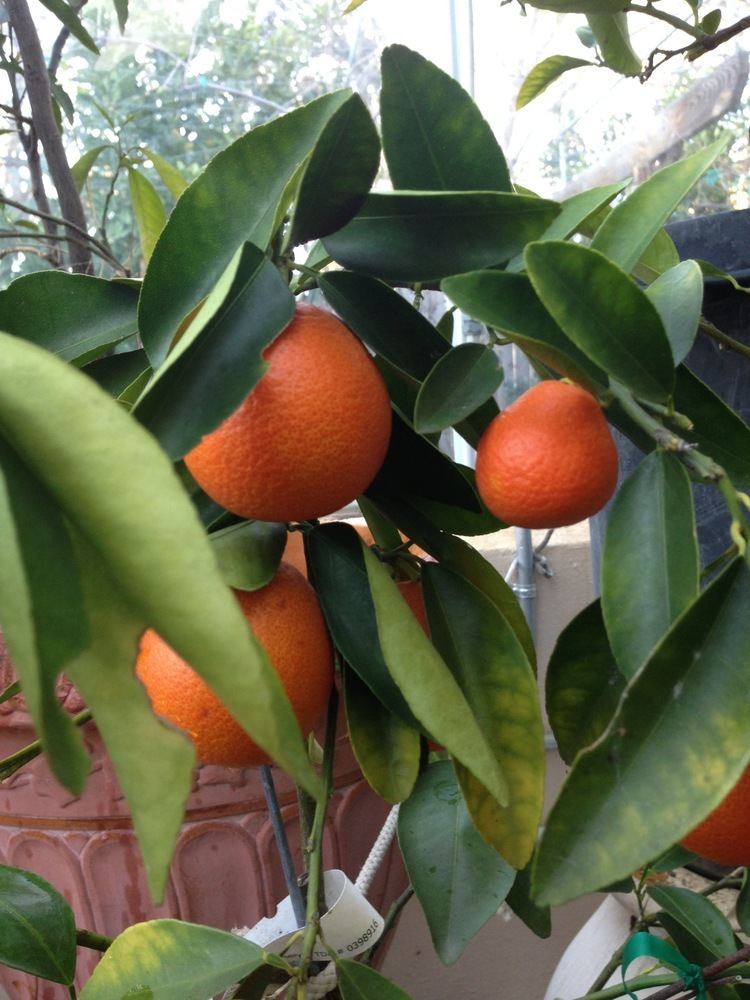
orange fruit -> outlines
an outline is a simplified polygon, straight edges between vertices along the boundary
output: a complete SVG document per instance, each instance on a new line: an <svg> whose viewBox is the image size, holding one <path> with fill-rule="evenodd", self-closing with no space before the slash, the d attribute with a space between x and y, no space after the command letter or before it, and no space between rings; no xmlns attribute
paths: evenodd
<svg viewBox="0 0 750 1000"><path fill-rule="evenodd" d="M391 432L391 411L388 391L373 361L359 340L332 314L312 306L298 305L292 321L262 354L270 367L237 410L184 457L192 476L212 499L242 517L273 521L295 521L312 519L334 512L352 501L370 485L385 458Z"/></svg>
<svg viewBox="0 0 750 1000"><path fill-rule="evenodd" d="M750 768L747 768L737 784L714 810L686 837L681 841L682 845L691 851L717 863L733 866L750 866Z"/></svg>
<svg viewBox="0 0 750 1000"><path fill-rule="evenodd" d="M411 580L407 581L399 581L397 585L402 596L406 602L425 633L429 637L429 630L421 583L416 580Z"/></svg>
<svg viewBox="0 0 750 1000"><path fill-rule="evenodd" d="M239 603L256 637L266 651L270 662L279 675L303 733L310 732L325 712L333 681L333 655L331 642L315 592L305 578L292 566L282 562L273 580L267 586L252 592L234 591ZM149 629L142 636L135 671L145 686L155 712L188 734L195 745L199 762L240 767L269 763L269 758L248 736L223 704L198 674L163 641L154 630Z"/></svg>
<svg viewBox="0 0 750 1000"><path fill-rule="evenodd" d="M578 386L548 379L532 387L491 422L480 440L477 451L476 480L480 496L491 512L508 524L529 528L552 528L576 523L594 514L604 506L615 489L618 465L616 447L598 402L590 393Z"/></svg>

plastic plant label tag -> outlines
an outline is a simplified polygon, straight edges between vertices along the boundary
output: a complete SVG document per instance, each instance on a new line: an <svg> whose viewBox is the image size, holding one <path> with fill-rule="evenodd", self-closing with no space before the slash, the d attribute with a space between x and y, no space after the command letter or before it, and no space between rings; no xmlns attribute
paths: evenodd
<svg viewBox="0 0 750 1000"><path fill-rule="evenodd" d="M341 870L324 871L324 893L328 910L321 919L321 930L326 943L331 950L344 957L354 957L365 951L377 941L383 933L384 921L380 915ZM274 917L262 919L243 936L268 951L277 954L284 953L284 958L292 964L300 957L302 946L302 937L295 941L285 950L287 943L299 931L289 896L279 903ZM313 961L326 961L330 959L329 951L318 938L313 951Z"/></svg>

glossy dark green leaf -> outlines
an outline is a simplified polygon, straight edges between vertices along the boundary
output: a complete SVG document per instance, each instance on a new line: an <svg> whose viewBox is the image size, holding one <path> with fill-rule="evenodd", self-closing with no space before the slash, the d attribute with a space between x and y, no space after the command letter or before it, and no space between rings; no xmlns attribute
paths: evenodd
<svg viewBox="0 0 750 1000"><path fill-rule="evenodd" d="M512 885L515 873L512 867L482 839L472 822L449 762L443 761L431 765L421 776L413 794L401 807L398 824L399 843L409 877L426 918L438 957L447 965L455 962L475 935L496 912Z"/></svg>
<svg viewBox="0 0 750 1000"><path fill-rule="evenodd" d="M666 915L689 934L700 947L708 962L732 953L736 950L734 933L727 917L705 896L682 887L653 885L648 887L648 894ZM689 960L694 961L698 956L685 955Z"/></svg>
<svg viewBox="0 0 750 1000"><path fill-rule="evenodd" d="M365 563L376 612L379 643L388 668L414 714L437 742L448 750L452 756L466 767L500 804L508 803L508 785L502 769L457 681L425 634L390 576L387 568L368 550L364 549Z"/></svg>
<svg viewBox="0 0 750 1000"><path fill-rule="evenodd" d="M36 272L17 279L0 293L0 330L35 343L60 356L63 360L81 363L137 332L136 309L138 294L136 290L125 284L88 276L48 270Z"/></svg>
<svg viewBox="0 0 750 1000"><path fill-rule="evenodd" d="M99 49L91 36L82 24L76 9L64 0L40 0L43 6L56 16L74 37L85 47L95 54L99 55Z"/></svg>
<svg viewBox="0 0 750 1000"><path fill-rule="evenodd" d="M700 566L693 500L689 477L683 465L672 455L657 451L646 457L621 486L609 513L602 554L601 572L602 610L613 652L622 673L628 678L633 676L673 623L698 595Z"/></svg>
<svg viewBox="0 0 750 1000"><path fill-rule="evenodd" d="M117 16L120 32L123 33L127 24L128 16L129 0L114 0L114 4Z"/></svg>
<svg viewBox="0 0 750 1000"><path fill-rule="evenodd" d="M151 370L144 349L138 349L96 359L83 367L83 371L92 378L111 395L116 398L130 386L141 375L145 372L149 374Z"/></svg>
<svg viewBox="0 0 750 1000"><path fill-rule="evenodd" d="M678 844L666 851L657 858L648 863L648 867L654 871L659 872L669 872L681 867L685 867L696 860L697 855Z"/></svg>
<svg viewBox="0 0 750 1000"><path fill-rule="evenodd" d="M135 676L133 666L140 636L149 622L123 595L93 548L77 536L77 552L93 640L88 648L67 664L66 671L93 713L130 811L152 896L160 901L192 784L195 753L185 734L165 724L154 715L145 689Z"/></svg>
<svg viewBox="0 0 750 1000"><path fill-rule="evenodd" d="M207 681L261 746L315 795L320 789L291 709L264 651L251 635L245 618L221 577L209 543L173 467L153 438L88 377L36 346L4 334L0 336L0 427L73 525L95 547L125 597L161 635Z"/></svg>
<svg viewBox="0 0 750 1000"><path fill-rule="evenodd" d="M661 318L670 343L675 363L680 363L686 357L692 346L698 330L703 298L703 276L700 268L695 260L687 260L667 270L647 288L646 293L654 304Z"/></svg>
<svg viewBox="0 0 750 1000"><path fill-rule="evenodd" d="M712 582L678 621L628 686L608 730L593 746L579 754L549 816L537 858L534 877L537 901L554 905L625 876L687 834L734 787L750 757L745 735L750 727L750 706L744 695L747 686L743 666L750 656L750 635L744 623L750 595L750 568L736 560L724 573Z"/></svg>
<svg viewBox="0 0 750 1000"><path fill-rule="evenodd" d="M498 356L490 346L466 342L455 347L436 364L425 380L418 394L414 411L414 429L423 434L440 431L460 422L468 417L481 405L492 397L502 382L503 372Z"/></svg>
<svg viewBox="0 0 750 1000"><path fill-rule="evenodd" d="M338 989L343 1000L412 1000L409 996L399 987L374 969L359 962L344 959L337 962L338 982Z"/></svg>
<svg viewBox="0 0 750 1000"><path fill-rule="evenodd" d="M134 415L157 437L167 454L174 459L181 457L236 410L267 369L261 353L290 322L294 312L294 299L278 270L257 247L246 243L135 406Z"/></svg>
<svg viewBox="0 0 750 1000"><path fill-rule="evenodd" d="M80 734L57 699L56 681L68 662L89 643L90 634L74 552L63 515L54 500L4 439L0 438L0 519L2 546L0 562L0 625L24 692L28 708L54 774L75 795L83 791L90 765Z"/></svg>
<svg viewBox="0 0 750 1000"><path fill-rule="evenodd" d="M548 938L551 933L551 916L549 906L539 906L533 899L531 893L531 874L532 864L517 872L515 879L506 899L507 904L516 916L537 936L543 939Z"/></svg>
<svg viewBox="0 0 750 1000"><path fill-rule="evenodd" d="M589 14L587 18L589 26L594 35L601 56L606 66L614 71L627 76L637 76L641 69L641 60L632 47L629 31L627 13L620 12L608 14Z"/></svg>
<svg viewBox="0 0 750 1000"><path fill-rule="evenodd" d="M542 93L561 76L568 71L586 66L596 65L591 61L564 55L552 55L542 60L534 66L525 78L520 88L516 102L516 109L520 110Z"/></svg>
<svg viewBox="0 0 750 1000"><path fill-rule="evenodd" d="M527 275L485 270L456 276L443 280L441 287L445 294L470 316L498 330L544 364L585 384L606 384L606 374L586 356L561 329L539 299Z"/></svg>
<svg viewBox="0 0 750 1000"><path fill-rule="evenodd" d="M144 345L155 369L163 362L180 322L219 281L241 244L248 241L264 249L271 238L282 201L294 194L287 187L298 171L300 163L310 154L331 116L351 96L349 91L341 91L318 99L244 135L212 159L201 175L193 182L178 201L157 244L144 281L138 312Z"/></svg>
<svg viewBox="0 0 750 1000"><path fill-rule="evenodd" d="M381 702L405 724L412 727L419 726L397 685L391 676L380 649L376 617L359 537L351 526L333 523L318 526L309 535L308 553L319 598L333 640L343 657Z"/></svg>
<svg viewBox="0 0 750 1000"><path fill-rule="evenodd" d="M344 667L344 696L348 733L355 756L368 783L380 797L391 803L402 802L410 796L418 775L420 756L420 737L418 731L407 725L386 708L352 669Z"/></svg>
<svg viewBox="0 0 750 1000"><path fill-rule="evenodd" d="M300 186L287 240L289 246L311 241L341 228L359 210L376 176L380 160L380 141L374 124L361 97L355 93L334 113L324 128L307 164Z"/></svg>
<svg viewBox="0 0 750 1000"><path fill-rule="evenodd" d="M390 281L421 282L438 280L446 276L502 263L521 251L528 242L539 237L559 211L557 203L527 196L490 192L396 192L369 195L361 211L342 229L323 240L334 260L346 267Z"/></svg>
<svg viewBox="0 0 750 1000"><path fill-rule="evenodd" d="M116 938L80 993L80 1000L138 1000L143 996L145 1000L203 1000L227 988L256 968L273 959L260 948L244 938L226 931L170 919L160 919L137 924L127 929Z"/></svg>
<svg viewBox="0 0 750 1000"><path fill-rule="evenodd" d="M578 752L593 743L604 731L612 719L625 686L625 682L612 653L602 617L600 601L595 601L576 616L561 633L552 652L546 675L546 707L549 721L557 743L560 755L566 764L572 764Z"/></svg>
<svg viewBox="0 0 750 1000"><path fill-rule="evenodd" d="M394 415L392 434L388 453L379 473L366 492L367 496L377 502L379 498L411 496L463 509L478 515L482 513L482 507L472 483L462 470L436 447L408 427L404 422Z"/></svg>
<svg viewBox="0 0 750 1000"><path fill-rule="evenodd" d="M455 308L452 307L447 310L436 324L435 327L448 344L452 344L454 335L454 320Z"/></svg>
<svg viewBox="0 0 750 1000"><path fill-rule="evenodd" d="M542 808L544 775L543 728L534 673L514 631L490 599L465 579L438 563L429 563L423 567L422 583L432 640L453 674L488 744L501 766L508 783L508 804L504 809L473 775L457 764L458 777L469 812L481 836L516 868L523 868L531 858Z"/></svg>
<svg viewBox="0 0 750 1000"><path fill-rule="evenodd" d="M145 146L141 148L146 157L151 161L162 182L175 200L180 197L184 190L188 187L188 183L179 171L170 163L160 156L153 150Z"/></svg>
<svg viewBox="0 0 750 1000"><path fill-rule="evenodd" d="M736 487L750 487L750 428L735 411L685 366L681 365L677 370L674 397L675 408L679 412L688 415L693 423L693 428L688 435L690 442L695 443L700 451L709 455L723 467Z"/></svg>
<svg viewBox="0 0 750 1000"><path fill-rule="evenodd" d="M592 246L628 272L634 267L661 228L696 182L726 147L727 139L723 138L694 154L660 169L645 181L622 202L612 210L594 236Z"/></svg>
<svg viewBox="0 0 750 1000"><path fill-rule="evenodd" d="M423 381L437 361L448 353L450 346L426 318L403 297L383 282L367 275L346 271L335 271L321 276L319 283L321 290L333 309L367 346L412 378Z"/></svg>
<svg viewBox="0 0 750 1000"><path fill-rule="evenodd" d="M147 264L150 258L158 238L165 225L167 216L166 209L159 193L151 182L142 171L134 168L128 168L128 183L131 202L139 233L142 257Z"/></svg>
<svg viewBox="0 0 750 1000"><path fill-rule="evenodd" d="M287 539L287 533L285 524L257 521L245 521L211 533L210 540L223 578L228 585L237 589L249 591L258 589L270 582L277 570Z"/></svg>
<svg viewBox="0 0 750 1000"><path fill-rule="evenodd" d="M83 187L94 164L104 150L115 148L108 144L102 144L86 151L71 167L71 172L77 189L80 191Z"/></svg>
<svg viewBox="0 0 750 1000"><path fill-rule="evenodd" d="M596 364L644 398L663 402L670 397L674 381L674 364L669 343L659 315L651 301L632 279L600 253L578 244L551 241L531 244L525 251L525 259L532 284L542 302L568 337Z"/></svg>
<svg viewBox="0 0 750 1000"><path fill-rule="evenodd" d="M0 869L0 963L53 982L69 985L73 983L76 961L76 931L73 913L66 901L48 882L31 872L2 865Z"/></svg>
<svg viewBox="0 0 750 1000"><path fill-rule="evenodd" d="M748 934L750 927L750 870L745 867L742 877L742 885L736 901L736 916L740 929L744 934Z"/></svg>
<svg viewBox="0 0 750 1000"><path fill-rule="evenodd" d="M416 52L402 45L390 45L382 53L382 86L380 104L384 154L394 188L416 191L511 191L511 183L505 158L488 124L472 99L456 80Z"/></svg>
<svg viewBox="0 0 750 1000"><path fill-rule="evenodd" d="M530 664L535 665L536 653L529 627L513 591L492 563L463 539L441 530L424 514L402 500L391 499L388 504L388 511L393 521L403 532L444 566L461 575L486 595L510 624L526 654Z"/></svg>

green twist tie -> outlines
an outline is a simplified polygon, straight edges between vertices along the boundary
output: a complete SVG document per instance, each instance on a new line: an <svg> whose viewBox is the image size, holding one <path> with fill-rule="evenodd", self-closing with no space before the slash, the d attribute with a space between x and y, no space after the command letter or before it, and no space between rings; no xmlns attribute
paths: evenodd
<svg viewBox="0 0 750 1000"><path fill-rule="evenodd" d="M623 985L627 988L625 977L628 966L636 958L645 956L656 959L659 964L673 969L681 978L685 989L695 991L697 1000L708 1000L703 974L701 967L687 961L680 952L660 938L645 932L639 932L632 936L627 943L623 953L622 968ZM633 1000L639 1000L629 989L627 995Z"/></svg>

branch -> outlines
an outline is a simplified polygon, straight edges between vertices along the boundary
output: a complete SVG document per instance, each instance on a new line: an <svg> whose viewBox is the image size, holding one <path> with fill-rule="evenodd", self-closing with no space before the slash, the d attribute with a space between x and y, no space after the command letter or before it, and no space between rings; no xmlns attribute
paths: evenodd
<svg viewBox="0 0 750 1000"><path fill-rule="evenodd" d="M705 983L709 986L713 985L712 981L718 978L733 967L750 959L750 945L746 945L738 951L722 958L703 968L702 972ZM669 1000L684 991L684 983L680 983L670 986L651 995L650 1000Z"/></svg>
<svg viewBox="0 0 750 1000"><path fill-rule="evenodd" d="M67 27L63 27L60 31L53 45L48 66L48 72L51 78L56 77L65 44L70 36L70 32ZM80 0L69 5L77 15L89 0Z"/></svg>
<svg viewBox="0 0 750 1000"><path fill-rule="evenodd" d="M62 216L86 232L86 219L81 199L68 164L62 140L53 115L49 76L37 31L26 0L7 0L6 5L11 25L16 37L24 67L24 73L34 128L43 145L51 177L57 191ZM72 242L69 253L73 270L87 272L91 271L91 252L88 246Z"/></svg>
<svg viewBox="0 0 750 1000"><path fill-rule="evenodd" d="M727 41L750 28L750 15L742 18L733 24L712 34L702 34L686 46L674 50L656 49L650 54L646 66L638 78L644 83L652 75L655 70L669 60L679 55L685 55L690 61L694 61L702 55L719 47ZM657 16L656 8L648 8L648 11L631 3L626 9L646 12L665 21L670 16L661 10ZM680 29L692 34L689 26L683 22L684 26ZM660 60L656 61L656 56L664 56Z"/></svg>
<svg viewBox="0 0 750 1000"><path fill-rule="evenodd" d="M93 248L74 234L33 233L28 231L6 230L0 229L0 239L12 239L25 238L68 243L72 246L86 249L90 259ZM108 254L94 247L93 252L111 266L117 268L124 276L129 276L129 272L117 261ZM17 248L13 248L13 252L19 252Z"/></svg>

